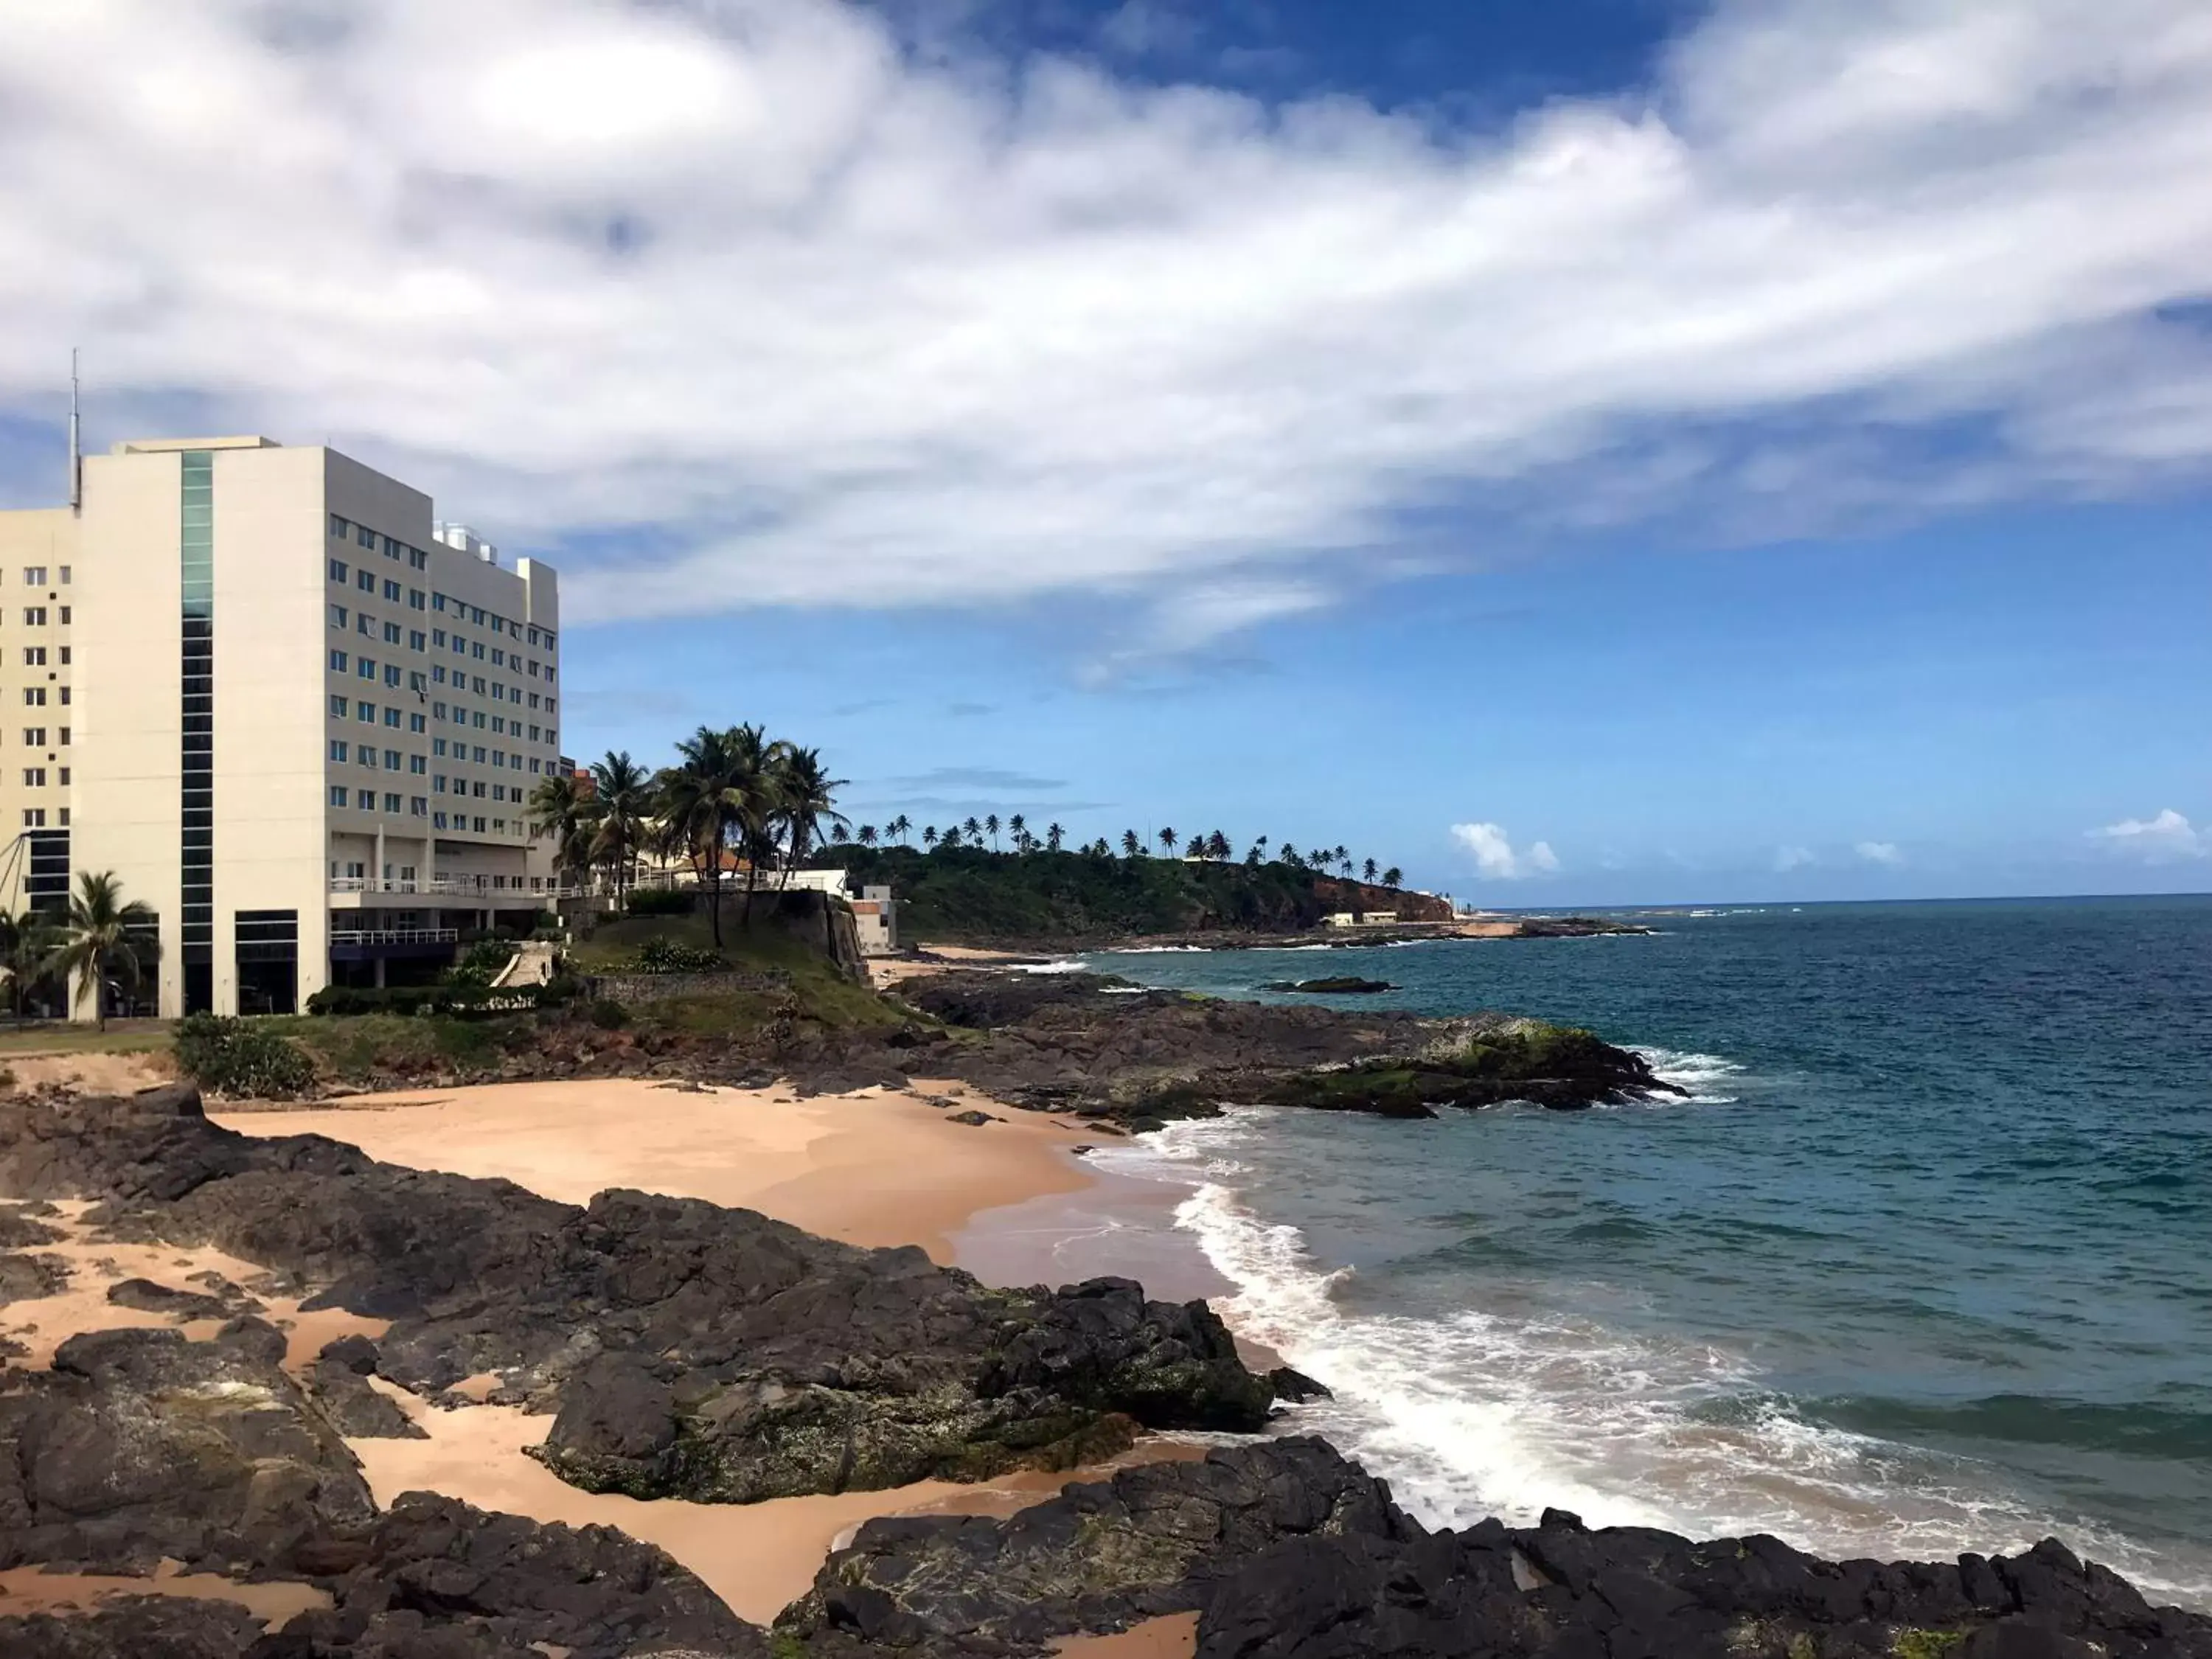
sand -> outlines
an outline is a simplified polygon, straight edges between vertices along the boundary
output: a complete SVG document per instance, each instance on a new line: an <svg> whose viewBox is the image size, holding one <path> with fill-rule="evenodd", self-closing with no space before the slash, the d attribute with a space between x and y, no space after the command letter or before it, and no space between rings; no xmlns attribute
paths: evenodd
<svg viewBox="0 0 2212 1659"><path fill-rule="evenodd" d="M89 1094L125 1095L173 1080L176 1074L173 1056L165 1050L122 1053L57 1053L0 1056L0 1065L14 1076L15 1088L26 1091L48 1086L66 1087Z"/></svg>
<svg viewBox="0 0 2212 1659"><path fill-rule="evenodd" d="M633 1079L502 1085L354 1098L315 1107L217 1106L211 1117L251 1135L322 1133L409 1166L508 1179L557 1200L579 1203L617 1185L755 1209L822 1235L873 1247L918 1243L940 1262L953 1262L963 1240L988 1260L988 1277L1007 1284L1064 1279L1076 1264L1051 1238L1076 1218L1050 1213L1051 1203L1097 1185L1068 1148L1097 1134L1097 1126L1004 1108L956 1083L917 1082L913 1091L797 1098L787 1087L692 1092ZM525 1454L550 1431L552 1418L487 1403L446 1410L377 1381L431 1437L349 1442L380 1504L409 1490L428 1490L547 1522L608 1524L659 1545L694 1571L741 1616L764 1624L809 1588L823 1557L870 1516L926 1513L1008 1514L1127 1462L1203 1455L1204 1445L1165 1437L1149 1438L1115 1465L1060 1474L1028 1473L977 1486L930 1481L892 1491L805 1497L740 1507L591 1494L567 1486ZM212 1271L250 1289L262 1269L215 1251L101 1243L76 1237L82 1205L62 1206L70 1241L47 1248L75 1269L62 1295L0 1309L0 1329L31 1347L15 1364L46 1365L58 1340L80 1328L178 1322L106 1304L106 1285L132 1275L190 1290L189 1273ZM1080 1638L1062 1650L1097 1659L1178 1659L1194 1650L1195 1621L1172 1618L1112 1637ZM383 1325L339 1312L301 1315L295 1302L264 1295L267 1317L292 1329L292 1364L310 1361L325 1341L353 1329L380 1336ZM88 1578L19 1589L12 1577L0 1583L0 1597L38 1594L82 1601L118 1587ZM951 1112L974 1108L998 1120L975 1128L949 1121ZM240 1589L217 1578L176 1591L219 1595ZM982 1251L999 1213L1012 1241ZM458 1392L481 1396L496 1379L472 1378ZM216 1321L184 1325L192 1336L212 1334ZM270 1607L278 1623L297 1607Z"/></svg>
<svg viewBox="0 0 2212 1659"><path fill-rule="evenodd" d="M589 1493L567 1485L524 1453L549 1433L553 1419L492 1404L445 1411L379 1381L374 1384L426 1430L432 1438L350 1441L380 1505L410 1490L437 1491L480 1506L573 1525L605 1524L658 1545L696 1573L740 1616L763 1625L808 1589L824 1557L865 1521L878 1516L943 1513L1007 1515L1055 1493L1069 1480L1105 1478L1113 1468L1143 1461L1203 1455L1202 1445L1162 1437L1146 1441L1120 1461L1095 1469L1054 1474L1028 1472L977 1485L929 1481L887 1491L801 1497L747 1505L709 1504Z"/></svg>
<svg viewBox="0 0 2212 1659"><path fill-rule="evenodd" d="M1196 1651L1199 1616L1195 1612L1169 1615L1148 1620L1116 1634L1069 1638L1054 1645L1053 1652L1067 1659L1187 1659Z"/></svg>
<svg viewBox="0 0 2212 1659"><path fill-rule="evenodd" d="M296 1583L241 1583L215 1574L185 1574L178 1563L164 1560L150 1578L96 1574L51 1573L33 1566L0 1571L0 1617L21 1616L60 1609L85 1609L115 1596L158 1595L236 1601L277 1629L298 1613L331 1607L331 1595L312 1585Z"/></svg>
<svg viewBox="0 0 2212 1659"><path fill-rule="evenodd" d="M953 1083L917 1083L914 1095L871 1090L851 1095L796 1099L787 1087L688 1092L632 1079L499 1085L350 1098L338 1105L285 1109L216 1108L210 1116L243 1133L270 1137L310 1132L347 1141L388 1162L475 1176L502 1176L551 1198L580 1205L604 1188L624 1187L757 1210L823 1236L870 1247L918 1243L942 1264L954 1261L954 1237L976 1212L1085 1186L1088 1178L1067 1150L1099 1133L1079 1121L1002 1107ZM972 1127L948 1121L953 1111L981 1109L999 1121Z"/></svg>

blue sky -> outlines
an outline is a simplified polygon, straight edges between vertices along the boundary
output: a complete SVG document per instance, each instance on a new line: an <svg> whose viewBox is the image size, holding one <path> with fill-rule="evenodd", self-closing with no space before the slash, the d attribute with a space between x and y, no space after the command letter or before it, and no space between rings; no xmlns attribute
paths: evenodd
<svg viewBox="0 0 2212 1659"><path fill-rule="evenodd" d="M1162 825L1351 846L1428 886L1492 905L2148 890L2212 887L2212 46L2188 0L1470 3L1006 0L489 0L117 4L33 14L0 73L1 502L51 500L64 341L87 348L91 435L210 428L331 442L435 491L442 512L564 571L568 749L659 757L689 725L750 718L824 749L862 822L1018 811L1085 836Z"/></svg>

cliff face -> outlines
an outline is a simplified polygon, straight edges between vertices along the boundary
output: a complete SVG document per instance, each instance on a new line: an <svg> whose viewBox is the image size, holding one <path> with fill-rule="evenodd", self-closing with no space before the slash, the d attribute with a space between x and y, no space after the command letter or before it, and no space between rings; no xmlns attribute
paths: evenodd
<svg viewBox="0 0 2212 1659"><path fill-rule="evenodd" d="M1399 921L1447 922L1455 919L1450 902L1433 896L1385 888L1371 884L1317 877L1313 879L1314 890L1323 914L1350 912L1395 914Z"/></svg>

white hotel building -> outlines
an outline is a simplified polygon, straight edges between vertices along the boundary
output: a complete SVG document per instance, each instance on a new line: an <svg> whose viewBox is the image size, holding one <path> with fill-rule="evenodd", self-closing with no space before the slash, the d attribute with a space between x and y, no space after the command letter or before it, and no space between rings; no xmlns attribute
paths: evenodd
<svg viewBox="0 0 2212 1659"><path fill-rule="evenodd" d="M435 521L431 498L331 450L237 437L128 441L83 463L80 507L0 514L0 837L14 841L0 882L9 903L52 902L65 872L111 872L160 918L159 1013L286 1011L330 981L381 982L394 963L419 973L452 958L464 929L526 921L550 902L551 860L526 823L531 788L560 764L559 591L553 569L526 558L508 568L465 530Z"/></svg>

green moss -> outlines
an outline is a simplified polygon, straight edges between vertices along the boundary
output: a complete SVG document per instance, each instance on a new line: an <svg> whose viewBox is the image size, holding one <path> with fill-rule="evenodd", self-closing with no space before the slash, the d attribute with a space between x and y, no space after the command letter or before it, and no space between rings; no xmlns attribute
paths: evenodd
<svg viewBox="0 0 2212 1659"><path fill-rule="evenodd" d="M1944 1659L1965 1640L1966 1632L1961 1630L1934 1630L1917 1628L1901 1628L1893 1637L1892 1650L1899 1659ZM1792 1659L1798 1659L1793 1652Z"/></svg>

